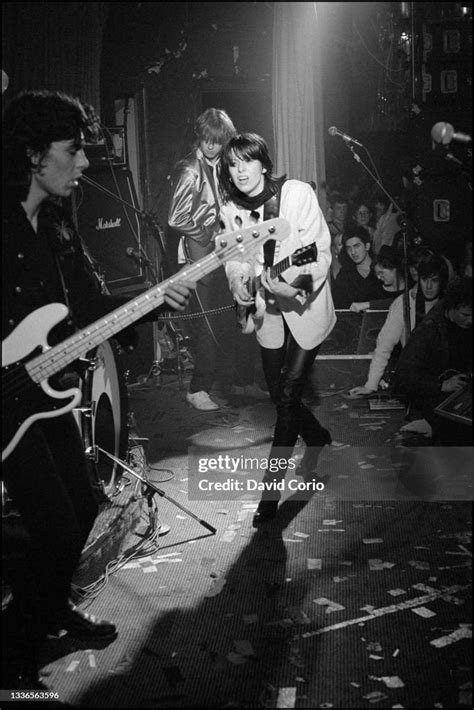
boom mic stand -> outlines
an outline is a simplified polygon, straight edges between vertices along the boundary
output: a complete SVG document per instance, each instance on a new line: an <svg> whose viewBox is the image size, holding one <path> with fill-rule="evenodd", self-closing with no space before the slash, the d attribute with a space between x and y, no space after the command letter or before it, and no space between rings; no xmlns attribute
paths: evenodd
<svg viewBox="0 0 474 710"><path fill-rule="evenodd" d="M344 140L345 145L349 148L355 160L362 166L384 193L395 207L397 211L401 216L400 226L401 226L403 250L404 276L405 284L404 295L404 323L407 336L411 333L410 304L409 299L409 291L408 286L409 280L408 259L407 236L408 220L405 213L395 200L385 188L378 177L372 173L370 169L355 150L353 144L346 140ZM421 238L418 234L418 230L411 224L411 228L418 236L421 244Z"/></svg>
<svg viewBox="0 0 474 710"><path fill-rule="evenodd" d="M169 496L162 490L152 483L146 478L130 467L122 460L106 451L100 447L97 447L98 451L104 454L113 461L144 484L147 497L149 501L155 493L168 500L188 515L197 521L214 535L215 535L218 530L204 520L199 518L194 514L175 500Z"/></svg>
<svg viewBox="0 0 474 710"><path fill-rule="evenodd" d="M140 216L143 220L149 224L153 221L152 217L145 211L141 210L90 178L85 175L82 175L81 180L120 203L125 207L130 209ZM142 258L144 263L148 265L152 265L147 255L139 242L136 242L138 252ZM159 248L161 260L163 260L165 255L165 248L161 238L160 232L158 230L158 237L157 241Z"/></svg>

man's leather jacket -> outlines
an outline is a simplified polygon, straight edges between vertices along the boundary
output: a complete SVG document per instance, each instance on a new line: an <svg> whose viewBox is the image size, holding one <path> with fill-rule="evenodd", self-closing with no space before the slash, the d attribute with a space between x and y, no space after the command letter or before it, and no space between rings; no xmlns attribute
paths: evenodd
<svg viewBox="0 0 474 710"><path fill-rule="evenodd" d="M179 237L185 237L184 247L187 258L191 261L196 261L214 250L214 238L219 230L219 199L212 175L211 168L206 161L199 147L185 158L177 163L171 176L171 188L172 194L168 214L168 224L176 232Z"/></svg>

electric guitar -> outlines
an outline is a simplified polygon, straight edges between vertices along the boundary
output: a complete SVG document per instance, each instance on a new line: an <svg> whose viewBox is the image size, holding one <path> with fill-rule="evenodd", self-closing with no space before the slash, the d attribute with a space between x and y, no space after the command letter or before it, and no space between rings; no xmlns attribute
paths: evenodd
<svg viewBox="0 0 474 710"><path fill-rule="evenodd" d="M71 410L78 405L81 398L81 390L75 387L62 391L54 390L48 382L49 378L77 359L83 357L92 349L163 304L166 287L184 281L198 281L229 260L248 260L250 254L258 249L269 239L284 240L290 233L290 224L284 218L275 218L234 232L218 235L214 251L195 263L187 265L173 276L156 285L82 330L77 332L59 344L51 347L47 342L48 332L68 315L68 308L62 303L52 303L39 308L28 315L2 342L2 416L3 420L2 443L2 462L9 456L31 424L38 419L55 417ZM37 355L38 347L42 352Z"/></svg>
<svg viewBox="0 0 474 710"><path fill-rule="evenodd" d="M244 306L236 305L237 325L243 334L251 334L255 328L255 321L262 317L265 310L265 302L260 293L261 285L261 280L260 276L253 276L247 283L247 289L254 300L251 306ZM317 245L314 243L307 246L300 248L293 253L270 268L270 275L272 279L277 277L291 266L300 266L304 264L315 262L317 259Z"/></svg>

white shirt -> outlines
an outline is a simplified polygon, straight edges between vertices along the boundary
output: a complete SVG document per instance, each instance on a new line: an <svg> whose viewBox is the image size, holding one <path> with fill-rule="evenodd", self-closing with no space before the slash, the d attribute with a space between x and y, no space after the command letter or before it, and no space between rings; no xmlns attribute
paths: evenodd
<svg viewBox="0 0 474 710"><path fill-rule="evenodd" d="M385 321L377 337L376 345L369 369L368 377L365 387L374 391L377 390L391 355L396 345L400 342L404 348L406 344L407 338L404 316L404 294L400 294L391 304ZM412 331L415 326L416 318L416 300L417 286L414 286L409 293L410 315L410 325ZM434 305L438 302L438 298L431 301L425 301L425 314L429 312Z"/></svg>

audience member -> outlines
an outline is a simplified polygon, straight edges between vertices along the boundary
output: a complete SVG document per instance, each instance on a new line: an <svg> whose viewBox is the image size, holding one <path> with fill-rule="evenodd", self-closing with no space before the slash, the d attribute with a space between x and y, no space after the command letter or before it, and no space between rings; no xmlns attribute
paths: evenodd
<svg viewBox="0 0 474 710"><path fill-rule="evenodd" d="M333 284L333 296L335 307L339 309L348 309L353 304L382 298L386 296L380 281L376 276L372 268L371 245L371 238L365 227L354 225L345 229L342 239L343 248L347 257Z"/></svg>
<svg viewBox="0 0 474 710"><path fill-rule="evenodd" d="M375 225L373 213L369 201L359 199L354 205L349 216L348 222L365 228L369 233L371 241L372 243L374 237Z"/></svg>
<svg viewBox="0 0 474 710"><path fill-rule="evenodd" d="M342 263L344 255L342 240L342 233L340 232L335 234L331 238L331 265L330 269L331 287L333 287L334 280L335 280L342 267Z"/></svg>
<svg viewBox="0 0 474 710"><path fill-rule="evenodd" d="M416 254L418 250L431 253L435 253L443 258L447 264L449 275L449 279L453 278L457 272L453 263L453 260L447 256L445 249L441 248L434 249L432 246L423 241L416 231L411 230L407 230L406 237L406 248L408 256ZM402 262L403 264L405 248L404 245L403 230L399 230L395 235L392 245L393 248Z"/></svg>
<svg viewBox="0 0 474 710"><path fill-rule="evenodd" d="M351 397L368 395L376 391L379 386L386 388L388 383L382 379L390 359L397 345L405 347L408 337L405 319L405 297L403 293L397 297L390 306L386 320L378 335L374 352L365 385L353 388L349 392ZM441 257L429 254L422 258L417 265L417 282L409 293L410 332L415 328L426 314L430 312L444 292L448 281L448 270L445 262Z"/></svg>
<svg viewBox="0 0 474 710"><path fill-rule="evenodd" d="M458 421L453 421L436 413L435 408L452 393L459 392L470 385L472 374L472 277L455 277L448 284L443 298L420 323L411 334L399 358L395 374L394 391L406 396L412 404L431 425L433 444L465 446L472 445L472 426L464 426Z"/></svg>
<svg viewBox="0 0 474 710"><path fill-rule="evenodd" d="M330 216L327 222L332 239L337 235L342 235L347 217L349 204L347 198L338 193L334 193L331 195L330 206Z"/></svg>
<svg viewBox="0 0 474 710"><path fill-rule="evenodd" d="M395 235L400 229L399 218L399 214L394 207L393 203L385 196L383 195L376 198L374 202L375 226L373 237L373 251L375 255L378 255L382 246L386 245L391 246Z"/></svg>
<svg viewBox="0 0 474 710"><path fill-rule="evenodd" d="M372 267L376 277L380 280L384 293L382 297L363 302L356 302L351 304L350 310L354 312L362 312L369 309L378 310L388 309L395 298L404 292L405 288L405 281L402 268L397 259L395 252L389 246L384 245L378 255L372 263Z"/></svg>

